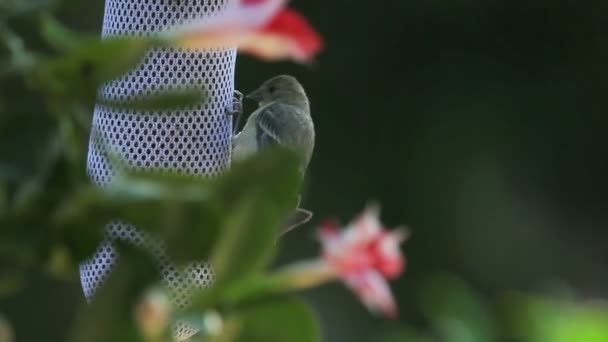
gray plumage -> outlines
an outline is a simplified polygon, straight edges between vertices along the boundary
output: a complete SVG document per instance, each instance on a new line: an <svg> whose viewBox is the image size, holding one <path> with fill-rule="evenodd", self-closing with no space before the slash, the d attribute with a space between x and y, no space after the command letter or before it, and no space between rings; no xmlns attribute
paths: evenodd
<svg viewBox="0 0 608 342"><path fill-rule="evenodd" d="M272 78L265 82L257 89L246 97L259 102L259 108L250 115L242 131L233 138L232 160L240 160L246 158L265 148L277 144L293 149L300 153L301 158L300 165L300 172L305 173L311 159L314 148L315 138L314 125L310 113L310 105L306 94L302 86L293 76L281 75ZM286 220L282 227L280 234L281 235L310 220L313 215L311 211L299 207L300 198L298 198L298 204L290 216Z"/></svg>
<svg viewBox="0 0 608 342"><path fill-rule="evenodd" d="M246 97L259 102L259 108L250 115L242 131L233 138L233 160L238 160L246 158L260 150L272 145L277 144L294 149L301 154L301 172L305 171L313 154L315 136L314 125L310 113L309 101L303 88L297 80L291 76L281 75L272 78L264 83L256 90Z"/></svg>

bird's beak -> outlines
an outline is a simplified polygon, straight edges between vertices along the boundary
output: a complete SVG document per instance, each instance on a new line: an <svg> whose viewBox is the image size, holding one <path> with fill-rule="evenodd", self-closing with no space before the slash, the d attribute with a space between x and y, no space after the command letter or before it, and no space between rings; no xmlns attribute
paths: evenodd
<svg viewBox="0 0 608 342"><path fill-rule="evenodd" d="M259 102L262 100L261 92L258 90L256 90L250 93L251 94L246 95L246 98L254 101Z"/></svg>

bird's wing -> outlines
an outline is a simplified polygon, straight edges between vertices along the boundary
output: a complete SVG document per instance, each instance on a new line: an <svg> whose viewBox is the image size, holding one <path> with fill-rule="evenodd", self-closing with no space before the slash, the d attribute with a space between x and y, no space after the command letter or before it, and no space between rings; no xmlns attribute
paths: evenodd
<svg viewBox="0 0 608 342"><path fill-rule="evenodd" d="M302 141L301 133L304 131L302 125L306 124L304 121L308 115L300 115L302 110L295 106L287 104L275 102L260 109L257 120L257 132L256 137L259 148L264 148L270 145L277 144L298 146Z"/></svg>

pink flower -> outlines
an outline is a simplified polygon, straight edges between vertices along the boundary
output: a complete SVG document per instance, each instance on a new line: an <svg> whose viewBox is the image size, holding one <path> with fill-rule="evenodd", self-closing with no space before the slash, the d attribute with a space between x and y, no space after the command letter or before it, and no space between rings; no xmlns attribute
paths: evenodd
<svg viewBox="0 0 608 342"><path fill-rule="evenodd" d="M395 279L402 273L405 267L405 259L399 248L400 243L406 239L407 235L404 229L396 229L392 231L385 230L378 218L379 210L373 206L368 206L362 214L341 231L334 222L327 222L320 227L319 238L323 247L323 258L326 263L333 267L345 284L355 292L371 312L380 312L389 317L397 317L397 308L386 279Z"/></svg>
<svg viewBox="0 0 608 342"><path fill-rule="evenodd" d="M230 0L223 11L216 15L178 28L169 33L169 38L181 46L189 48L202 49L218 48L237 45L240 51L251 54L263 60L272 61L284 59L291 59L298 62L309 62L322 49L322 40L318 34L303 17L296 12L285 8L286 0Z"/></svg>

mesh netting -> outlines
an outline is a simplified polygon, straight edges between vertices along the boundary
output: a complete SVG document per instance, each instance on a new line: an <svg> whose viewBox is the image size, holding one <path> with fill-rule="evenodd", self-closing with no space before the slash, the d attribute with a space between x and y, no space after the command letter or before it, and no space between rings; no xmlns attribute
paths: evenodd
<svg viewBox="0 0 608 342"><path fill-rule="evenodd" d="M125 160L128 167L143 170L161 170L203 177L216 175L227 169L229 165L232 124L230 116L226 115L232 103L234 87L234 67L237 48L231 47L202 52L176 48L162 47L149 51L143 61L129 73L100 87L99 96L105 100L123 100L164 91L197 87L206 90L207 97L204 105L162 112L125 110L99 105L95 106L88 158L88 172L93 182L101 187L109 184L116 172L104 150L109 149L116 152ZM118 256L112 242L118 239L146 248L157 258L163 280L171 289L174 302L180 308L187 307L192 287L208 287L212 280L211 269L204 262L192 262L187 269L188 279L178 276L178 271L168 259L162 244L133 227L120 222L112 222L106 228L106 238L91 259L81 264L80 270L82 286L87 299L91 299L99 285L106 279ZM150 35L170 26L214 15L224 7L227 0L106 0L102 37ZM177 338L187 338L197 331L186 324L179 324L174 328Z"/></svg>

